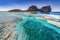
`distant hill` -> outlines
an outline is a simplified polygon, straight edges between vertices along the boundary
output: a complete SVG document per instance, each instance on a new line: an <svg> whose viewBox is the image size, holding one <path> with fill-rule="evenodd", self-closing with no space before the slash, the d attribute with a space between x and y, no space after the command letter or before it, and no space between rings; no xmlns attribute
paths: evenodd
<svg viewBox="0 0 60 40"><path fill-rule="evenodd" d="M31 6L26 10L22 10L18 9L9 10L8 12L30 12L35 11L46 12L51 12L51 7L49 6L45 6L40 9L33 5Z"/></svg>
<svg viewBox="0 0 60 40"><path fill-rule="evenodd" d="M18 9L14 9L12 10L7 11L9 12L22 12L22 10Z"/></svg>

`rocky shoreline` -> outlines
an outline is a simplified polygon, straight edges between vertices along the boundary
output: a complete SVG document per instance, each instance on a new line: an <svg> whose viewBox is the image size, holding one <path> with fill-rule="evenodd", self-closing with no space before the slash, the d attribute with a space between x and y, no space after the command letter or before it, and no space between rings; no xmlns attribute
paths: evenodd
<svg viewBox="0 0 60 40"><path fill-rule="evenodd" d="M15 27L15 24L21 20L20 18L14 17L10 17L0 23L0 40L12 40L9 38L13 36L10 34L12 34Z"/></svg>

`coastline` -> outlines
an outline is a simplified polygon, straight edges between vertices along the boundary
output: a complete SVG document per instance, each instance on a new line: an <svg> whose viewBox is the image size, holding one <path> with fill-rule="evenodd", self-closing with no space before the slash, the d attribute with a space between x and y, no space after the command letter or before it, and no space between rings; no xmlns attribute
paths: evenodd
<svg viewBox="0 0 60 40"><path fill-rule="evenodd" d="M18 18L18 17L9 17L1 22L0 22L0 26L2 26L0 28L2 27L2 29L0 29L0 31L2 31L0 34L1 36L0 36L0 40L7 40L8 39L11 40L10 37L13 37L12 34L15 34L15 33L13 33L14 28L15 29L15 24L21 20L21 18ZM4 33L1 35L2 32ZM4 31L4 32L3 31Z"/></svg>

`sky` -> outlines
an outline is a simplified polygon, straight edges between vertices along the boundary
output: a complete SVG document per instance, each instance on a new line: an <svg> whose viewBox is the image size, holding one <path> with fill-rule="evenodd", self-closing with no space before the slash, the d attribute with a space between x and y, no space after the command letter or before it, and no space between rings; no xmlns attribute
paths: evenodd
<svg viewBox="0 0 60 40"><path fill-rule="evenodd" d="M29 8L29 6L34 5L38 7L38 8L42 8L44 6L49 6L50 5L52 9L52 11L59 11L60 13L60 0L0 0L0 11L5 11L13 9L20 9L25 10Z"/></svg>

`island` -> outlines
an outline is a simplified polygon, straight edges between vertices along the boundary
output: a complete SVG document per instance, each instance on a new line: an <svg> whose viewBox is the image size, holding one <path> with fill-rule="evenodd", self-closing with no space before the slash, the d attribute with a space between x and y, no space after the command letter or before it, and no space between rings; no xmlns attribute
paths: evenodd
<svg viewBox="0 0 60 40"><path fill-rule="evenodd" d="M22 10L18 9L14 9L12 10L7 11L9 12L22 12Z"/></svg>
<svg viewBox="0 0 60 40"><path fill-rule="evenodd" d="M45 6L40 9L36 6L33 5L31 6L26 10L22 10L18 9L9 10L8 12L37 12L35 11L44 12L51 12L51 6Z"/></svg>

